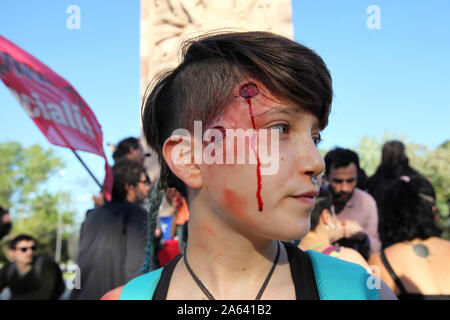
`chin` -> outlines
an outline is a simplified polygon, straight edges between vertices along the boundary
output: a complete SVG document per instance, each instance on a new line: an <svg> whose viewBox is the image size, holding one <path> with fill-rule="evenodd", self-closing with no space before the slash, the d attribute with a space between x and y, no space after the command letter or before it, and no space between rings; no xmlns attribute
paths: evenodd
<svg viewBox="0 0 450 320"><path fill-rule="evenodd" d="M310 230L310 223L309 219L306 221L299 221L296 223L290 223L292 224L287 223L281 228L275 239L282 241L291 241L298 240L304 237Z"/></svg>
<svg viewBox="0 0 450 320"><path fill-rule="evenodd" d="M297 233L289 238L287 241L290 241L299 240L306 236L309 232L309 228L305 229L305 227L301 232Z"/></svg>

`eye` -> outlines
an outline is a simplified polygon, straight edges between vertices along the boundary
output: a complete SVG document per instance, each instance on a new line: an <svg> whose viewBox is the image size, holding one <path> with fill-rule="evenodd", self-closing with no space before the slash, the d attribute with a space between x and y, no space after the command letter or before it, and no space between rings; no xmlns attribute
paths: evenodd
<svg viewBox="0 0 450 320"><path fill-rule="evenodd" d="M320 135L320 134L313 136L313 140L316 147L318 147L322 141L322 139Z"/></svg>
<svg viewBox="0 0 450 320"><path fill-rule="evenodd" d="M213 142L218 142L223 141L226 135L226 131L224 127L220 126L215 126L209 129L211 129L219 130L221 134L221 135L216 141L216 137L215 136L211 136L211 132L210 135L210 141Z"/></svg>
<svg viewBox="0 0 450 320"><path fill-rule="evenodd" d="M280 134L288 134L290 130L290 125L285 123L280 123L275 125L274 125L269 128L269 129L274 130L278 130Z"/></svg>

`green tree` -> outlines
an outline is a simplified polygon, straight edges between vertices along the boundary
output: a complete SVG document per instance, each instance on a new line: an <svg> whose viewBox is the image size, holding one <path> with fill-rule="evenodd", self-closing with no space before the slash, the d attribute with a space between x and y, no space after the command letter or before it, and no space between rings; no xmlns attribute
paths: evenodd
<svg viewBox="0 0 450 320"><path fill-rule="evenodd" d="M449 215L450 199L450 143L448 140L437 148L433 150L424 152L423 157L413 157L411 160L412 165L416 168L425 176L430 179L435 189L437 206L439 210L441 218L440 219L440 225L444 232L444 237L450 240L450 219Z"/></svg>
<svg viewBox="0 0 450 320"><path fill-rule="evenodd" d="M70 194L59 192L52 194L46 190L46 184L50 178L58 173L64 166L62 160L54 154L52 150L45 150L39 145L24 147L16 142L5 142L0 144L0 188L0 205L9 209L13 222L13 229L8 237L9 239L18 234L25 233L32 235L39 241L41 252L53 255L55 249L58 224L58 216L61 215L62 225L69 229L74 223L73 217L74 213L70 208ZM0 259L5 261L6 241L3 241L2 255ZM63 239L67 240L69 233L63 233ZM67 252L63 251L62 255L63 261L67 256Z"/></svg>
<svg viewBox="0 0 450 320"><path fill-rule="evenodd" d="M363 136L360 141L357 148L353 151L357 152L360 162L360 166L365 172L369 176L374 174L380 162L381 156L381 149L382 143L374 138L367 136Z"/></svg>
<svg viewBox="0 0 450 320"><path fill-rule="evenodd" d="M434 150L430 150L425 146L408 141L406 136L393 133L387 133L379 140L372 137L365 136L361 139L358 145L354 150L357 152L360 159L360 165L370 177L376 170L381 161L381 150L384 143L394 139L401 141L405 144L406 152L410 165L420 173L429 179L432 183L436 191L437 205L441 216L440 225L444 232L443 237L450 239L449 203L450 199L450 164L448 159L450 159L450 141L447 141Z"/></svg>

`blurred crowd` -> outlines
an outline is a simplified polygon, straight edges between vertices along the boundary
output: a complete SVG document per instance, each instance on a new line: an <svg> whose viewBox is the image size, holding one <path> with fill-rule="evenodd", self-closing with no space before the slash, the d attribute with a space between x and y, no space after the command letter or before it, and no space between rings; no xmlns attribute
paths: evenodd
<svg viewBox="0 0 450 320"><path fill-rule="evenodd" d="M328 152L325 157L325 169L320 192L311 215L310 233L295 242L301 250L313 250L363 266L367 271L383 280L400 299L438 299L450 297L450 242L441 237L441 231L438 226L439 214L436 204L436 194L430 181L409 165L404 144L399 141L389 141L383 145L381 161L374 175L368 177L360 166L358 155L350 149L336 148ZM150 154L145 154L139 140L131 137L121 141L115 146L113 155L114 161L113 172L114 182L111 201L107 201L102 193L93 196L95 207L87 212L80 231L77 258L76 277L64 280L62 272L52 257L38 254L39 246L38 240L29 235L21 234L9 239L9 261L0 271L1 299L99 299L106 293L140 274L145 254L151 254L150 271L163 266L184 250L188 235L189 210L185 199L174 188L165 194L158 216L154 217L148 211L156 178L148 176L148 168L144 164ZM0 208L0 237L4 238L11 231L11 220L7 209Z"/></svg>

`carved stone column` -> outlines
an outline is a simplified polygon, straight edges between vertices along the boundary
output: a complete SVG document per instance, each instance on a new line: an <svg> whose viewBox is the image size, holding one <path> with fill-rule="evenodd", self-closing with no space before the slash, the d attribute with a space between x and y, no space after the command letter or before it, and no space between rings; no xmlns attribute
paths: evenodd
<svg viewBox="0 0 450 320"><path fill-rule="evenodd" d="M165 69L176 67L179 62L179 44L184 40L211 30L224 29L239 31L269 31L293 39L293 33L291 0L141 0L140 50L141 62L141 72L140 91L142 97L147 86L156 74ZM152 156L147 158L146 165L150 177L153 182L157 179L159 170L156 159Z"/></svg>

